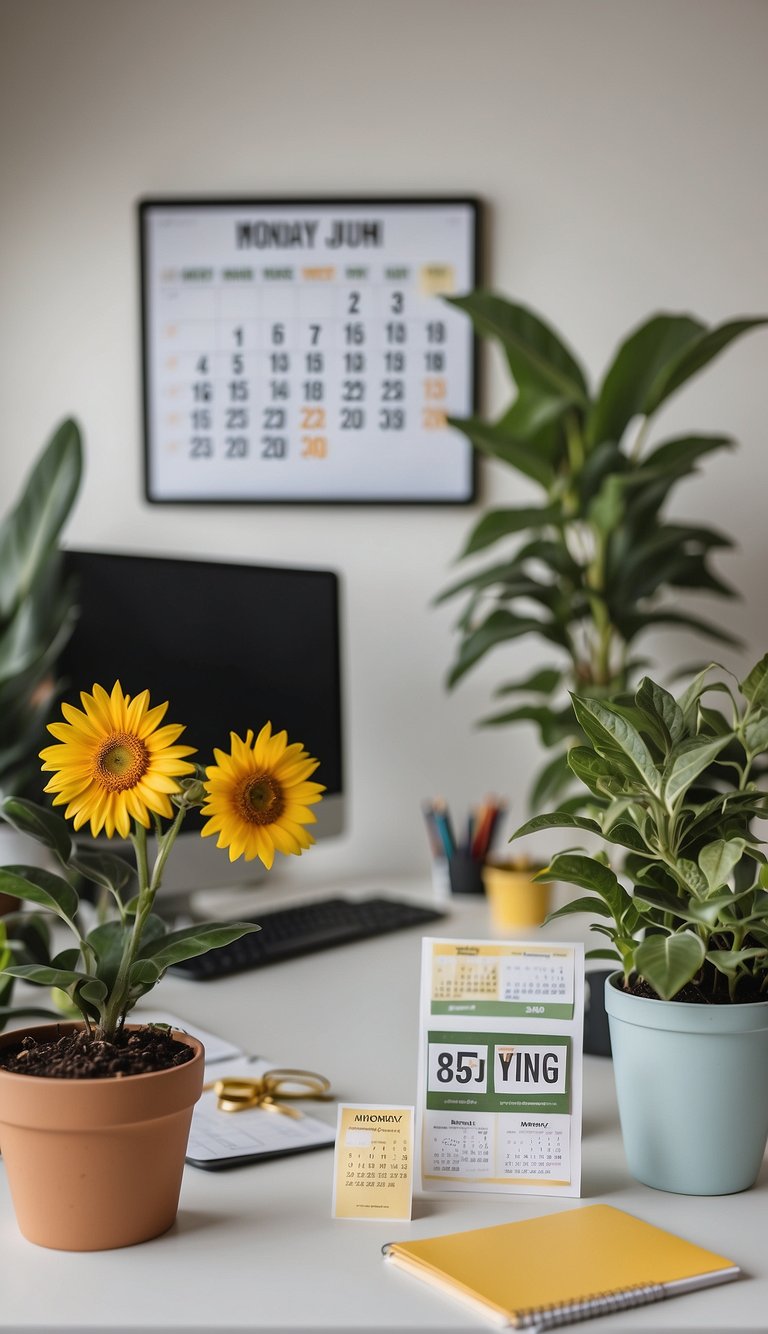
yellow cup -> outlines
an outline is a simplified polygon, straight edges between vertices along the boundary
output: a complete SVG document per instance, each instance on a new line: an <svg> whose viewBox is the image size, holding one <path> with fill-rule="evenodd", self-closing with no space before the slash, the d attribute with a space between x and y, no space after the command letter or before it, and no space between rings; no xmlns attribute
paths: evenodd
<svg viewBox="0 0 768 1334"><path fill-rule="evenodd" d="M492 922L498 928L520 928L541 925L550 909L553 886L549 883L536 883L533 878L542 867L529 864L508 862L504 863L487 863L483 870L483 881L490 908Z"/></svg>

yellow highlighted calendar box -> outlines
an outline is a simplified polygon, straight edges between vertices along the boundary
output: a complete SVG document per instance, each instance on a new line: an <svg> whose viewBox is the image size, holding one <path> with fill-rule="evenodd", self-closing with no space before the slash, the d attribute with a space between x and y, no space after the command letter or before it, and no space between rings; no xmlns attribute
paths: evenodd
<svg viewBox="0 0 768 1334"><path fill-rule="evenodd" d="M450 295L456 291L456 275L453 265L432 263L420 266L419 275L419 289L424 296Z"/></svg>

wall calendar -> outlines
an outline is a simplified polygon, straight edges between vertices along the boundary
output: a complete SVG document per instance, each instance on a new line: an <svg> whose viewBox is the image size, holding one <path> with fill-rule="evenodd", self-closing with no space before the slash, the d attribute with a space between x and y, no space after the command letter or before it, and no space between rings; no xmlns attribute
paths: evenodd
<svg viewBox="0 0 768 1334"><path fill-rule="evenodd" d="M468 504L475 495L474 455L470 443L446 419L471 415L476 401L476 350L470 320L443 298L468 292L477 285L479 205L472 199L406 199L186 201L154 199L140 202L146 497L153 502L406 503Z"/></svg>

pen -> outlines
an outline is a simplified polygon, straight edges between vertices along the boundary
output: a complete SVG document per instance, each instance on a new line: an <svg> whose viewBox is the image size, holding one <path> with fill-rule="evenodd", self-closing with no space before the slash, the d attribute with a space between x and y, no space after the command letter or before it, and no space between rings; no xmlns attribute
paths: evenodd
<svg viewBox="0 0 768 1334"><path fill-rule="evenodd" d="M433 804L433 812L436 825L446 857L450 859L455 854L456 845L448 811L444 801L439 797Z"/></svg>

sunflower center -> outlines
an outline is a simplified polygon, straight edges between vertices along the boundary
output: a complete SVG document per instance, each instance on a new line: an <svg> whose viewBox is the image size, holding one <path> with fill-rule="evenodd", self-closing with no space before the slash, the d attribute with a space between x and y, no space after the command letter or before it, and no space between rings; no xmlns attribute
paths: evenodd
<svg viewBox="0 0 768 1334"><path fill-rule="evenodd" d="M247 822L259 825L271 824L280 818L285 806L284 792L281 785L272 774L264 772L249 776L239 793L238 811Z"/></svg>
<svg viewBox="0 0 768 1334"><path fill-rule="evenodd" d="M97 758L96 764L98 777L104 787L111 791L123 791L133 788L147 771L149 764L149 754L145 745L139 738L133 735L123 733L110 737L102 746Z"/></svg>

